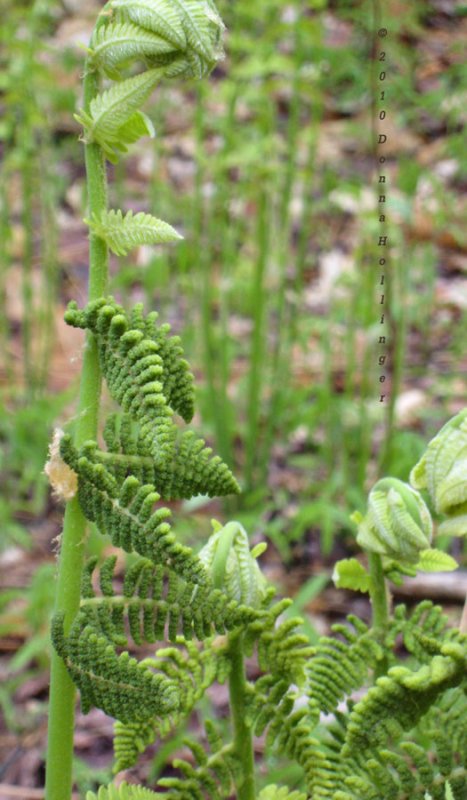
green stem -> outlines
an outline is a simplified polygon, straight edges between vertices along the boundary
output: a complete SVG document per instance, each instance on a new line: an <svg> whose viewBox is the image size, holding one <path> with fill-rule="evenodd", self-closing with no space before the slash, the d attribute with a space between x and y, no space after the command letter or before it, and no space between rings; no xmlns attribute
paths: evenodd
<svg viewBox="0 0 467 800"><path fill-rule="evenodd" d="M254 771L254 755L251 729L246 722L246 700L247 684L245 670L243 647L243 635L237 630L229 635L227 652L231 663L229 682L230 703L234 732L234 749L240 764L236 789L237 800L255 800L256 795Z"/></svg>
<svg viewBox="0 0 467 800"><path fill-rule="evenodd" d="M239 772L236 788L237 792L237 800L255 800L254 755L251 729L246 722L247 683L245 670L243 646L243 633L238 630L229 634L227 652L231 665L229 680L229 688L230 702L234 733L233 748L241 766ZM212 578L214 588L222 590L227 562L230 551L233 546L239 523L235 521L231 521L224 527L212 565Z"/></svg>
<svg viewBox="0 0 467 800"><path fill-rule="evenodd" d="M386 633L389 621L389 609L388 594L381 556L375 553L369 553L369 567L371 578L370 596L372 608L372 626L378 638L381 643ZM387 657L383 657L377 667L375 673L376 678L386 673L388 666Z"/></svg>
<svg viewBox="0 0 467 800"><path fill-rule="evenodd" d="M269 207L267 190L263 189L258 200L257 223L257 236L258 248L252 283L251 304L253 323L247 393L248 402L247 415L247 432L245 466L245 487L248 492L254 487L255 480L255 469L260 448L259 442L261 401L264 373L264 321L266 310L266 293L264 283L267 264L269 240L268 215Z"/></svg>
<svg viewBox="0 0 467 800"><path fill-rule="evenodd" d="M66 800L71 796L75 694L75 688L61 659L54 651L52 655L46 783L46 800ZM62 535L55 605L55 613L60 612L65 614L65 632L67 632L79 607L81 577L83 564L86 521L76 497L67 504ZM96 341L89 331L86 336L75 435L75 442L78 447L88 439L97 439L97 432L101 378ZM107 207L107 187L105 161L101 148L95 144L87 144L85 150L89 215L98 214ZM89 249L90 262L88 295L90 301L97 299L106 293L108 278L108 250L103 240L91 234ZM84 99L86 110L98 90L97 75L87 69L84 81Z"/></svg>

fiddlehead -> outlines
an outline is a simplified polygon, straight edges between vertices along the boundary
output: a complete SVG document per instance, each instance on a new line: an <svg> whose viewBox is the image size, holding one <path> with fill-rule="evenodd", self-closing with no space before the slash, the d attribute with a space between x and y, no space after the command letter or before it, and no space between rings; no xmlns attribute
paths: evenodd
<svg viewBox="0 0 467 800"><path fill-rule="evenodd" d="M429 549L433 532L433 526L430 512L420 494L402 481L392 478L383 478L375 484L369 494L367 514L363 517L358 511L351 517L358 525L357 541L364 550L385 556L403 564L413 564L417 563L423 551Z"/></svg>
<svg viewBox="0 0 467 800"><path fill-rule="evenodd" d="M91 40L87 63L88 70L103 71L108 77L120 79L120 68L131 62L140 61L146 68L142 73L121 80L91 100L89 107L75 116L84 129L83 139L86 143L97 142L111 162L116 162L129 146L143 136L155 134L152 124L140 108L161 79L177 77L202 77L210 71L222 55L221 40L223 25L213 3L198 0L121 0L111 0L102 11Z"/></svg>
<svg viewBox="0 0 467 800"><path fill-rule="evenodd" d="M411 484L418 489L427 489L437 512L445 517L439 528L439 532L449 535L465 535L467 531L467 494L465 484L465 477L467 454L467 409L464 409L445 424L435 437L430 442L424 455L411 472L410 477Z"/></svg>

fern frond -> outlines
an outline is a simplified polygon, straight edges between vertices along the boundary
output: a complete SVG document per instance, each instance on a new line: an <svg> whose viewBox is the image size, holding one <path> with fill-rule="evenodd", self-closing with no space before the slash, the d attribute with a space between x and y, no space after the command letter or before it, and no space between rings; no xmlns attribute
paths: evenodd
<svg viewBox="0 0 467 800"><path fill-rule="evenodd" d="M187 423L192 419L194 411L194 400L193 375L190 370L188 363L185 359L180 337L169 335L171 328L168 323L157 325L158 316L157 312L151 312L145 316L142 304L137 304L132 308L129 320L129 324L132 329L142 332L145 338L156 344L158 353L163 360L163 380L164 392L168 402L174 410L178 412Z"/></svg>
<svg viewBox="0 0 467 800"><path fill-rule="evenodd" d="M86 795L86 800L153 800L161 796L139 785L134 785L124 782L117 787L113 783L106 786L101 786L96 795L94 792L88 791Z"/></svg>
<svg viewBox="0 0 467 800"><path fill-rule="evenodd" d="M90 559L87 563L83 575L82 600L80 609L81 625L90 625L117 644L127 644L127 630L135 644L152 643L166 639L176 642L179 632L187 643L195 636L200 641L206 640L215 633L222 634L240 627L245 627L254 620L267 618L267 612L259 610L227 600L220 590L214 589L208 581L205 585L195 585L182 579L172 571L144 559L139 559L126 573L121 593L115 593L113 585L113 572L115 565L115 557L111 556L104 561L99 571L96 567L97 559ZM96 595L92 583L94 573L98 575L102 596Z"/></svg>
<svg viewBox="0 0 467 800"><path fill-rule="evenodd" d="M106 242L109 248L117 255L127 255L130 250L143 244L156 244L168 242L183 238L168 224L149 214L141 212L134 215L131 210L123 216L121 210L102 211L100 218L84 219L92 231Z"/></svg>
<svg viewBox="0 0 467 800"><path fill-rule="evenodd" d="M211 754L207 754L204 748L191 740L187 740L186 744L191 751L194 764L182 759L175 759L173 766L182 772L183 777L176 777L164 778L159 781L160 786L169 790L161 795L164 800L205 800L206 796L213 800L226 800L231 794L235 779L241 771L241 766L236 756L232 745L224 745L212 722L206 721L206 732Z"/></svg>
<svg viewBox="0 0 467 800"><path fill-rule="evenodd" d="M113 423L106 428L106 441L113 452L152 458L152 473L144 472L145 479L157 484L166 499L186 497L201 493L221 495L238 492L239 488L229 469L217 456L211 457L212 451L190 431L179 436L172 418L176 410L186 422L191 419L194 409L193 376L185 359L179 338L169 336L170 325L157 325L157 314L143 315L141 306L136 306L129 317L111 297L91 303L81 312L73 302L69 305L65 317L68 324L91 330L97 339L101 368L112 396L130 416L119 419L112 417ZM115 474L122 474L122 459L114 459ZM139 425L136 437L132 431L130 419ZM112 460L100 454L101 462L111 466ZM137 464L132 460L126 465L138 468ZM149 466L147 461L141 467Z"/></svg>
<svg viewBox="0 0 467 800"><path fill-rule="evenodd" d="M323 636L316 647L309 666L309 689L310 705L315 721L319 719L320 712L328 713L334 710L342 699L366 683L370 671L383 656L384 650L376 640L371 630L357 617L351 615L347 618L349 625L334 625L332 629L335 634L339 634L341 638Z"/></svg>
<svg viewBox="0 0 467 800"><path fill-rule="evenodd" d="M66 312L65 318L69 325L91 329L97 338L100 364L111 395L139 424L141 439L146 442L149 452L157 464L166 463L172 455L176 436L176 428L172 420L173 412L164 393L164 365L156 343L146 338L141 331L130 328L126 315L120 307L111 300L92 303L82 312L78 311L74 303Z"/></svg>
<svg viewBox="0 0 467 800"><path fill-rule="evenodd" d="M224 658L220 649L213 640L206 640L201 649L181 638L177 642L184 649L170 648L158 650L156 659L150 659L146 662L176 682L179 688L179 708L175 714L146 722L124 724L118 721L115 725L114 750L115 759L114 772L129 768L135 764L139 755L158 738L166 737L170 732L179 728L182 721L187 718L206 691L215 682L224 683L227 678L230 665L228 659Z"/></svg>
<svg viewBox="0 0 467 800"><path fill-rule="evenodd" d="M206 12L206 4L197 0L170 0L178 10L187 41L187 49L190 49L208 62L212 60L212 41L209 33L209 29L213 21L216 21L212 16L212 6L211 9L211 18ZM217 16L217 21L220 22L220 18Z"/></svg>
<svg viewBox="0 0 467 800"><path fill-rule="evenodd" d="M84 452L91 461L104 464L121 484L130 473L134 475L143 483L152 483L164 500L188 499L197 495L206 495L212 497L238 493L240 489L230 470L219 457L212 455L212 449L204 446L204 441L200 439L191 431L185 431L176 437L173 457L165 464L155 465L153 458L148 454L148 448L141 440L128 415L114 415L108 418L104 432L104 438L110 452L100 451L96 444L87 444Z"/></svg>
<svg viewBox="0 0 467 800"><path fill-rule="evenodd" d="M351 766L351 774L339 781L337 774L334 778L335 789L327 796L333 800L391 800L425 800L429 797L433 800L443 800L451 794L454 800L464 800L467 788L467 733L460 728L460 734L451 739L442 732L432 728L424 721L423 730L425 742L423 746L413 741L405 741L400 744L397 751L385 749L379 750L377 757L370 758L365 765L365 769L355 762ZM427 741L427 737L431 742L431 748ZM460 743L460 738L464 738L464 743Z"/></svg>
<svg viewBox="0 0 467 800"><path fill-rule="evenodd" d="M117 11L123 20L130 20L135 24L160 36L172 47L174 53L152 55L152 64L165 66L164 76L171 78L177 76L201 78L210 72L222 55L221 37L224 26L212 2L199 0L120 0L113 0L111 7Z"/></svg>
<svg viewBox="0 0 467 800"><path fill-rule="evenodd" d="M335 722L327 726L315 755L315 760L306 783L314 800L425 800L429 797L439 800L445 800L445 788L448 782L452 788L454 782L456 787L455 800L462 800L467 786L467 730L460 720L467 713L467 698L460 688L447 691L420 721L417 727L404 735L404 741L393 742L391 748L376 746L362 757L358 751L349 755L345 750L348 716L337 712ZM445 727L445 723L454 707L451 726ZM422 744L416 743L419 736Z"/></svg>
<svg viewBox="0 0 467 800"><path fill-rule="evenodd" d="M292 791L286 787L279 787L276 785L269 785L262 790L258 796L258 800L306 800L306 795L297 791Z"/></svg>
<svg viewBox="0 0 467 800"><path fill-rule="evenodd" d="M413 728L436 700L441 695L449 689L460 684L465 678L467 659L467 647L459 643L441 645L439 655L434 656L428 664L415 671L399 666L391 668L386 676L381 677L360 702L356 704L349 719L344 756L358 754L359 758L364 759L376 748L385 746L388 740L400 737L404 731Z"/></svg>
<svg viewBox="0 0 467 800"><path fill-rule="evenodd" d="M174 48L173 44L159 35L130 22L118 23L112 23L101 25L94 30L90 46L90 52L93 65L103 70L111 77L116 77L118 73L118 67L127 61L145 60L150 56L154 57L173 52Z"/></svg>
<svg viewBox="0 0 467 800"><path fill-rule="evenodd" d="M63 615L55 614L52 623L52 640L55 648L63 660L70 675L80 689L82 710L86 714L92 706L97 706L109 715L127 722L144 720L162 714L170 713L178 708L178 686L161 674L157 674L125 652L118 656L106 637L98 635L90 625L82 628L73 623L68 636L64 636Z"/></svg>
<svg viewBox="0 0 467 800"><path fill-rule="evenodd" d="M184 50L187 44L185 34L177 6L169 0L111 0L110 8L118 12L125 18L130 20L137 25L155 33L168 42L177 50Z"/></svg>
<svg viewBox="0 0 467 800"><path fill-rule="evenodd" d="M273 605L269 611L269 618L267 622L252 623L249 627L249 631L255 631L255 627L260 629L257 648L259 665L264 671L274 676L277 681L284 680L288 685L295 684L302 687L306 679L306 668L314 652L314 648L310 646L306 635L297 631L298 627L302 624L302 619L298 617L288 618L277 625L277 619L291 603L286 599Z"/></svg>
<svg viewBox="0 0 467 800"><path fill-rule="evenodd" d="M154 131L147 117L139 110L163 75L161 69L152 69L115 84L101 94L97 95L90 103L89 111L82 110L75 117L78 122L84 126L84 141L89 142L97 142L102 148L110 161L116 162L118 155L118 151L126 152L128 145L136 141L143 135L154 135Z"/></svg>
<svg viewBox="0 0 467 800"><path fill-rule="evenodd" d="M89 304L83 311L79 311L75 303L70 303L65 315L66 322L75 327L88 328L97 337L102 370L114 399L122 405L124 411L130 411L133 419L141 425L141 443L147 441L147 453L152 451L149 435L145 435L146 428L157 427L157 412L162 413L158 406L164 406L164 417L171 417L174 411L178 411L185 421L190 421L194 408L193 377L184 358L179 338L169 336L170 325L156 326L157 316L150 314L145 320L138 305L129 319L122 307L110 297Z"/></svg>
<svg viewBox="0 0 467 800"><path fill-rule="evenodd" d="M78 476L78 498L82 509L88 520L95 522L100 532L108 535L115 546L123 549L127 552L136 552L154 563L169 566L172 570L191 583L209 583L209 578L203 564L192 549L177 542L168 522L170 511L166 508L152 509L160 497L151 484L141 485L134 476L129 476L120 488L114 477L100 464L94 464L84 456L77 457L69 436L63 436L61 443L61 453L64 460L74 469Z"/></svg>
<svg viewBox="0 0 467 800"><path fill-rule="evenodd" d="M434 605L431 601L425 600L420 603L408 614L406 606L402 604L397 606L394 611L394 615L387 641L388 646L393 647L398 636L400 635L407 651L415 656L420 663L429 663L434 653L439 652L439 642L449 642L454 634L452 629L448 628L448 618L442 611L442 607Z"/></svg>

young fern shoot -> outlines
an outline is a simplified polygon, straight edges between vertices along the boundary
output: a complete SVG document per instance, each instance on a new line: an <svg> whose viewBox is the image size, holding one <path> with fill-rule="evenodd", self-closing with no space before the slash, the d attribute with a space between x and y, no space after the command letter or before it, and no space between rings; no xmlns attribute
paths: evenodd
<svg viewBox="0 0 467 800"><path fill-rule="evenodd" d="M179 237L170 227L149 215L135 215L109 210L107 204L106 159L113 162L143 135L153 135L153 127L140 107L162 79L177 77L203 77L212 69L221 54L222 23L211 1L148 0L137 2L114 1L106 4L99 15L86 60L84 84L84 109L76 116L84 129L85 154L90 234L89 257L89 308L100 307L107 293L108 273L108 247L121 254L140 242L168 241ZM169 453L175 451L175 427L172 422L172 409L158 379L166 362L171 365L166 385L174 389L186 373L186 364L178 356L179 343L167 338L167 331L163 330L153 339L134 327L132 349L122 333L112 343L122 360L129 352L133 371L139 368L140 384L138 411L144 415L143 437L147 441L151 436L148 428L152 410L157 412L157 430L152 437L152 453L160 443L157 459L165 476L164 465ZM57 653L52 658L46 791L48 800L64 800L71 795L71 768L73 741L75 690L63 660ZM61 544L55 608L67 633L79 609L81 577L85 547L86 516L80 501L84 491L80 485L78 494L67 501ZM74 445L79 450L88 442L96 442L102 369L110 374L112 366L99 343L99 337L89 324L87 328ZM188 449L192 456L202 457L203 448L190 438L179 444L179 452ZM124 361L114 362L111 383L115 388L125 374ZM120 80L120 71L134 64L139 67L139 73ZM135 339L144 339L148 352L143 356L135 352ZM104 91L100 87L104 75L119 81ZM134 409L128 386L123 407ZM94 472L107 474L104 466L95 465ZM209 469L209 459L204 453L203 469Z"/></svg>
<svg viewBox="0 0 467 800"><path fill-rule="evenodd" d="M65 315L67 323L87 332L77 424L74 435L56 436L47 470L58 491L66 474L67 499L52 636L55 652L52 665L46 800L67 800L71 794L75 685L79 688L83 712L95 706L115 718L115 771L133 766L140 753L156 739L167 735L187 717L212 683L228 681L232 716L232 742L224 743L212 725L206 725L207 752L196 743L190 743L196 766L180 761L181 777L161 780L166 800L237 796L239 800L256 800L252 737L268 728L271 741L281 738L286 725L293 729L295 693L305 678L305 663L311 651L304 636L296 632L297 618L277 623L288 602L271 603L273 593L255 562L262 548L250 552L246 533L237 522L214 526L214 533L200 555L178 542L170 524L170 511L159 502L201 495L218 496L240 491L228 467L191 431L180 431L173 418L177 415L189 424L194 412L193 378L178 338L169 336L169 325L159 325L155 311L145 315L140 304L128 312L106 293L108 249L119 255L138 245L179 239L171 226L148 214L125 213L107 207L105 159L115 162L135 140L153 130L140 106L162 78L204 77L221 55L222 22L210 0L111 0L102 10L89 47L85 77L85 108L76 116L84 129L88 192L90 240L89 302L82 310L72 301ZM117 547L138 557L127 571L120 592L114 589L115 558L84 561L85 525L90 522ZM104 449L96 442L101 379L122 411L112 414L103 426ZM141 786L100 787L98 798L149 798L154 794ZM245 658L255 650L263 676L254 693L246 677ZM161 641L173 643L138 663L126 648ZM122 73L136 62L143 70L125 79ZM119 81L100 92L101 75ZM287 797L275 785L265 797Z"/></svg>
<svg viewBox="0 0 467 800"><path fill-rule="evenodd" d="M115 718L115 773L132 767L146 748L184 723L207 690L216 682L229 685L231 739L226 742L212 723L206 722L203 743L188 741L191 757L173 762L179 773L159 780L160 793L128 783L100 787L85 800L261 800L464 800L467 789L466 634L448 627L439 607L424 601L409 612L403 605L392 609L387 584L422 570L455 568L452 558L431 547L433 524L429 508L417 489L427 489L438 514L446 516L439 529L454 534L466 533L465 412L443 427L411 474L411 485L386 477L371 490L366 514L354 514L358 542L368 555L369 570L354 558L336 564L335 585L369 593L373 615L371 626L352 616L312 648L297 628L302 620L283 616L291 601L275 601L257 562L263 545L250 551L247 534L238 522L213 523L213 533L199 553L177 541L165 501L236 493L240 489L228 466L192 431L179 429L176 416L189 425L194 413L193 377L179 341L152 311L145 314L140 304L128 311L107 294L108 251L123 256L136 246L179 239L175 229L150 214L107 208L106 161L115 162L136 140L154 131L141 106L161 80L206 77L221 55L222 23L211 0L109 0L100 13L87 54L84 84L84 108L76 116L83 128L87 177L90 256L88 301L84 308L70 302L65 321L86 333L75 433L55 436L47 471L55 488L67 502L61 545L54 619L46 788L46 800L71 799L75 692L78 687L84 713L94 706ZM301 766L301 784L294 790L272 784L258 792L252 738L265 735L265 743ZM115 580L116 557L85 559L85 529L89 521L118 548L134 555L121 583ZM104 447L98 444L99 400L102 379L118 408L103 424ZM154 643L155 653L138 662L129 650ZM254 681L248 678L246 658L258 661ZM402 644L410 658L402 664L398 653ZM103 90L103 77L113 82Z"/></svg>

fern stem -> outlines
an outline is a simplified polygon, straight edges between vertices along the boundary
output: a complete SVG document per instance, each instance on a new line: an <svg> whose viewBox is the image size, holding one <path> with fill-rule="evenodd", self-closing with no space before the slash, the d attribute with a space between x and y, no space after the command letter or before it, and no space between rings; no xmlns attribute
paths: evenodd
<svg viewBox="0 0 467 800"><path fill-rule="evenodd" d="M244 660L243 643L243 636L241 630L236 630L229 635L227 653L231 666L229 678L229 692L234 732L233 748L240 765L237 781L237 800L255 800L254 757L251 728L246 724L246 698L247 685ZM239 528L239 522L231 521L224 527L212 565L211 572L214 588L222 590L229 554L233 547L236 534Z"/></svg>
<svg viewBox="0 0 467 800"><path fill-rule="evenodd" d="M71 796L75 694L76 690L61 658L53 651L52 655L46 783L46 800L66 800ZM62 535L55 605L55 612L64 612L66 633L79 607L81 577L83 564L86 521L76 497L67 504ZM93 335L88 330L84 349L75 438L75 442L78 446L89 439L96 439L101 385L101 377L96 342ZM107 206L107 186L105 160L101 149L96 143L86 145L85 152L89 215L101 213ZM89 283L88 294L90 302L106 293L108 278L108 250L104 241L91 233L89 248ZM98 90L97 74L87 69L84 81L84 100L86 110Z"/></svg>
<svg viewBox="0 0 467 800"><path fill-rule="evenodd" d="M246 722L246 699L247 684L245 670L243 647L243 637L240 631L236 631L229 635L228 655L231 663L229 682L230 703L234 730L234 749L240 765L237 779L236 794L237 800L256 800L254 769L254 755L251 729Z"/></svg>
<svg viewBox="0 0 467 800"><path fill-rule="evenodd" d="M368 553L371 582L370 594L372 609L372 626L380 640L383 641L389 622L389 609L388 594L381 556L375 553ZM376 668L376 678L384 674L387 670L387 659L385 656Z"/></svg>

